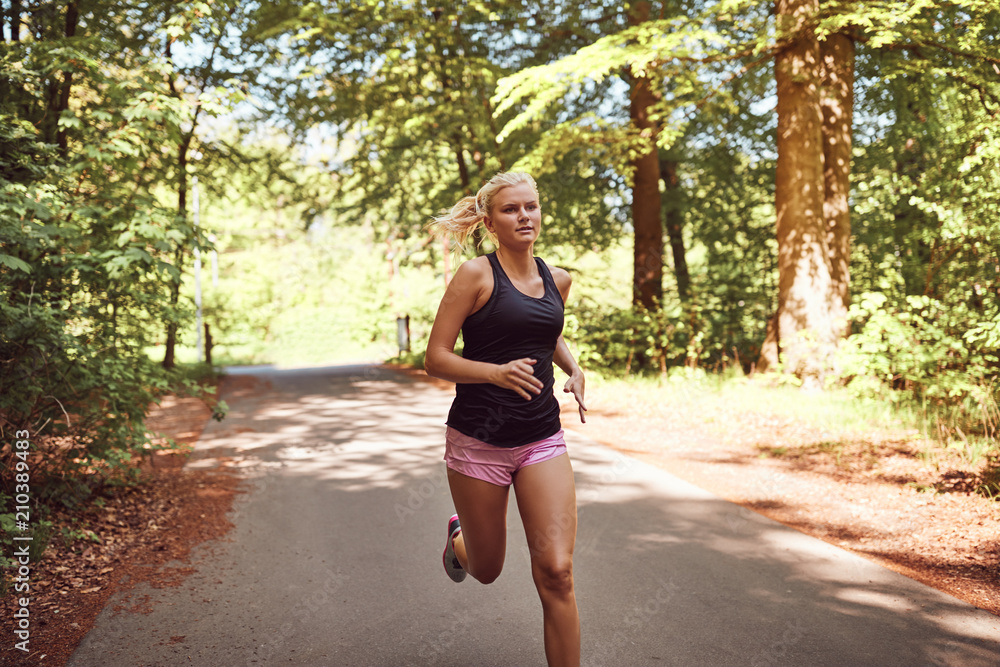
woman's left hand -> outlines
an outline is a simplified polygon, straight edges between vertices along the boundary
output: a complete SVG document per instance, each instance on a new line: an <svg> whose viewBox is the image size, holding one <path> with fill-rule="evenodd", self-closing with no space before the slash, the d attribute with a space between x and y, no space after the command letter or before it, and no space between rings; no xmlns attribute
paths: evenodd
<svg viewBox="0 0 1000 667"><path fill-rule="evenodd" d="M572 392L578 404L578 408L582 424L586 422L584 413L587 409L584 402L584 397L585 379L582 371L577 370L567 381L564 387L564 392Z"/></svg>

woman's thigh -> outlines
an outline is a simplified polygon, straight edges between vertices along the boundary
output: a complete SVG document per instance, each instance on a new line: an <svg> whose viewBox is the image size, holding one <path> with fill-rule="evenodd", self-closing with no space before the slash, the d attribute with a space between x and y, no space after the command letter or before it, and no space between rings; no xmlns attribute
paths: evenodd
<svg viewBox="0 0 1000 667"><path fill-rule="evenodd" d="M517 502L533 563L547 567L564 568L571 565L577 527L576 495L572 467L567 453L552 459L521 468L514 476L514 486Z"/></svg>

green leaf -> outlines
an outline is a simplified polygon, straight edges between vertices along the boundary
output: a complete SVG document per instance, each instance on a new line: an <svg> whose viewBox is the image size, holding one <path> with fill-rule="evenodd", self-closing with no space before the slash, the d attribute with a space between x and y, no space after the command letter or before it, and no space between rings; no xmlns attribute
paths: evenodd
<svg viewBox="0 0 1000 667"><path fill-rule="evenodd" d="M18 258L6 254L0 253L0 265L2 265L12 269L19 270L25 273L31 273L31 267L25 262Z"/></svg>

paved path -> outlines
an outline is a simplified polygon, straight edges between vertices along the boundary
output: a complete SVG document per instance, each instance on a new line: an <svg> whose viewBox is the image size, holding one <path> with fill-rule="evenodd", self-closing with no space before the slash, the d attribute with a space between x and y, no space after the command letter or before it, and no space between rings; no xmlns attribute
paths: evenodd
<svg viewBox="0 0 1000 667"><path fill-rule="evenodd" d="M152 613L113 615L114 597L69 664L99 667L154 665L517 666L544 665L540 609L530 578L522 529L514 506L511 510L506 571L488 587L471 580L455 585L445 576L440 561L446 518L452 513L443 464L443 422L452 394L376 366L256 372L270 390L225 396L232 409L225 422L209 424L191 465L212 465L214 456L242 456L250 490L235 501L229 538L196 549L197 571L178 587L156 590L141 584L132 596L150 595ZM567 435L578 483L579 533L575 565L586 665L769 666L871 665L985 667L1000 666L1000 619L865 560L733 505L655 468L613 452L571 432Z"/></svg>

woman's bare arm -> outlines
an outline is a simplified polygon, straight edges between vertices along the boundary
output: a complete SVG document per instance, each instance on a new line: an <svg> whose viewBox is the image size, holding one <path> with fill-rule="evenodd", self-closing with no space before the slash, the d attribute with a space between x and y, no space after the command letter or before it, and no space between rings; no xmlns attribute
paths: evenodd
<svg viewBox="0 0 1000 667"><path fill-rule="evenodd" d="M577 363L564 339L561 333L558 338L553 359L554 363L570 377L564 386L564 392L572 392L578 404L581 422L585 423L584 413L587 409L584 402L585 380L583 372ZM553 278L559 290L565 305L568 298L572 282L571 276L563 269L552 269Z"/></svg>

